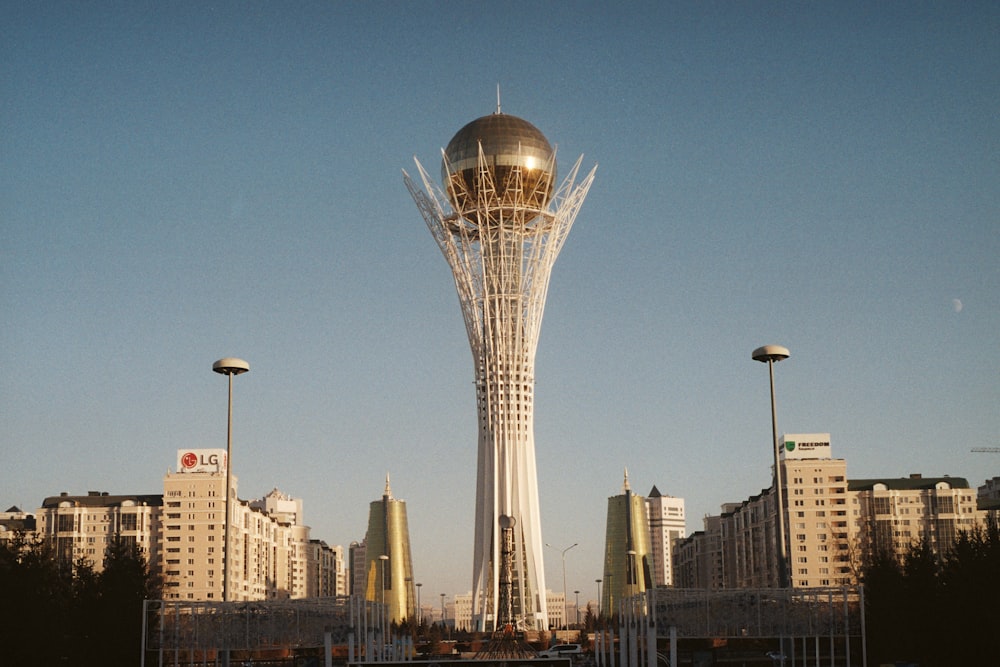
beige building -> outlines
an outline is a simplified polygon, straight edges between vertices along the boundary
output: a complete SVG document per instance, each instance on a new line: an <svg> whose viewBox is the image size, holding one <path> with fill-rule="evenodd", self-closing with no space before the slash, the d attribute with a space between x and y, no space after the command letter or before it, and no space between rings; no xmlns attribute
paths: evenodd
<svg viewBox="0 0 1000 667"><path fill-rule="evenodd" d="M104 491L78 496L63 494L45 499L35 515L36 533L52 541L59 561L70 564L84 557L100 572L107 547L117 536L140 547L153 573L162 575L164 599L222 601L225 520L226 450L203 450L177 450L177 470L164 476L163 495L112 495ZM238 500L236 476L232 476L232 508L230 579L230 600L253 600L338 595L346 594L346 574L342 549L311 538L309 528L301 524L302 502L275 490L257 501Z"/></svg>
<svg viewBox="0 0 1000 667"><path fill-rule="evenodd" d="M345 565L343 546L330 546L320 540L313 539L308 541L307 552L307 570L306 579L308 586L305 597L318 597L347 596L347 569Z"/></svg>
<svg viewBox="0 0 1000 667"><path fill-rule="evenodd" d="M106 492L91 491L81 496L71 496L66 493L44 499L35 516L37 534L47 539L54 545L56 556L60 562L69 565L83 558L90 562L97 572L103 570L105 551L117 535L127 543L136 545L147 559L152 572L158 572L160 550L162 495L112 495Z"/></svg>
<svg viewBox="0 0 1000 667"><path fill-rule="evenodd" d="M925 478L918 473L905 478L860 479L850 481L852 521L860 554L869 554L881 549L887 549L903 555L913 543L926 539L936 554L947 550L961 531L966 531L985 524L986 510L979 510L977 495L964 478L946 477Z"/></svg>
<svg viewBox="0 0 1000 667"><path fill-rule="evenodd" d="M693 533L677 542L674 546L673 556L674 586L680 588L720 589L724 587L724 580L722 526L722 516L717 515L703 517L704 529Z"/></svg>
<svg viewBox="0 0 1000 667"><path fill-rule="evenodd" d="M961 530L968 530L985 521L986 512L977 508L976 496L963 478L927 478L917 475L901 479L847 480L846 460L831 457L829 434L786 434L780 442L789 576L793 588L836 587L854 584L863 558L878 546L890 546L900 553L920 539L927 539L937 552L945 551ZM716 588L777 587L777 512L773 487L740 503L727 503L718 517L706 517L704 529L677 543L675 558L676 585L683 587Z"/></svg>
<svg viewBox="0 0 1000 667"><path fill-rule="evenodd" d="M798 588L844 586L854 582L850 559L852 538L849 519L848 486L845 460L831 457L829 433L816 434L785 435L782 440L783 478L785 482L785 501L787 505L788 572L791 585Z"/></svg>
<svg viewBox="0 0 1000 667"><path fill-rule="evenodd" d="M27 535L31 535L35 534L35 516L24 512L18 506L12 506L5 511L0 513L0 543L6 542L16 534Z"/></svg>
<svg viewBox="0 0 1000 667"><path fill-rule="evenodd" d="M651 550L650 556L654 586L669 586L675 584L672 565L674 544L686 536L685 504L683 498L662 494L654 484L645 500L649 525L650 544Z"/></svg>
<svg viewBox="0 0 1000 667"><path fill-rule="evenodd" d="M223 600L225 521L226 452L221 450L177 450L177 472L168 472L164 479L163 512L163 545L161 557L165 599ZM258 501L242 501L237 496L238 479L231 474L230 515L229 601L308 597L311 586L308 580L310 551L309 527L301 525L302 506L300 501L274 490ZM319 556L313 563L317 566L327 561Z"/></svg>

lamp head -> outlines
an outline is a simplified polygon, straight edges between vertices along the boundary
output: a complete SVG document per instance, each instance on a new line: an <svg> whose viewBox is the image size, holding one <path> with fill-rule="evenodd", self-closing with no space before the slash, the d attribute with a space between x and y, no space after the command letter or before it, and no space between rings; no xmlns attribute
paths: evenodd
<svg viewBox="0 0 1000 667"><path fill-rule="evenodd" d="M752 353L752 359L757 361L764 362L770 361L775 362L788 358L790 354L788 349L779 345L766 345L755 349Z"/></svg>
<svg viewBox="0 0 1000 667"><path fill-rule="evenodd" d="M236 375L248 372L250 368L248 362L237 358L224 358L214 362L212 369L214 372L226 375Z"/></svg>

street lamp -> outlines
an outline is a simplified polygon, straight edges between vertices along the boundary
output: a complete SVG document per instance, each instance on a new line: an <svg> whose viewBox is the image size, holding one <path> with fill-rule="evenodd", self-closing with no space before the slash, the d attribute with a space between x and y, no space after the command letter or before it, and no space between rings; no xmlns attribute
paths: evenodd
<svg viewBox="0 0 1000 667"><path fill-rule="evenodd" d="M232 472L232 416L233 376L241 374L249 371L249 363L237 358L224 358L214 362L212 369L214 372L228 376L228 415L227 438L226 475L224 536L223 559L223 602L229 601L229 566L231 558L230 547L231 514L230 499Z"/></svg>
<svg viewBox="0 0 1000 667"><path fill-rule="evenodd" d="M568 617L567 594L566 580L565 557L566 552L579 545L575 543L561 550L563 584L564 602L564 626L568 626ZM546 546L556 549L558 548L552 545L546 542Z"/></svg>
<svg viewBox="0 0 1000 667"><path fill-rule="evenodd" d="M381 565L381 598L383 627L387 626L386 620L388 616L385 603L385 594L386 590L385 577L385 572L387 564L388 564L389 556L385 554L381 554L378 558Z"/></svg>
<svg viewBox="0 0 1000 667"><path fill-rule="evenodd" d="M787 348L777 345L766 345L753 350L752 359L761 362L767 363L769 371L774 465L774 482L776 490L777 515L779 544L778 553L778 579L779 587L784 588L789 587L789 580L787 568L787 548L785 530L783 481L779 460L779 446L776 422L776 416L773 366L775 362L789 358L790 354Z"/></svg>
<svg viewBox="0 0 1000 667"><path fill-rule="evenodd" d="M597 613L599 619L602 612L602 608L601 589L602 579L599 578L595 580L597 587L597 594L598 608Z"/></svg>
<svg viewBox="0 0 1000 667"><path fill-rule="evenodd" d="M418 595L417 604L417 623L418 629L422 623L422 610L420 600L422 583L419 582L415 584L417 588L417 597Z"/></svg>
<svg viewBox="0 0 1000 667"><path fill-rule="evenodd" d="M636 593L635 587L637 574L636 571L636 556L637 552L634 550L628 550L626 553L628 558L627 565L627 579L626 584L628 597L633 597Z"/></svg>
<svg viewBox="0 0 1000 667"><path fill-rule="evenodd" d="M605 575L607 579L606 590L609 595L609 601L608 608L605 613L609 619L614 615L614 599L613 572L607 572Z"/></svg>

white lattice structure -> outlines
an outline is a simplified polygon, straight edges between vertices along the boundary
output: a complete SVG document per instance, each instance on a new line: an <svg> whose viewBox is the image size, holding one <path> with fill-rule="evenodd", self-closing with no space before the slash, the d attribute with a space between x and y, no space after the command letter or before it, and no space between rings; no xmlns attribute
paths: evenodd
<svg viewBox="0 0 1000 667"><path fill-rule="evenodd" d="M419 189L404 170L404 180L430 230L451 267L474 360L479 429L473 584L473 622L477 630L489 631L512 626L519 629L546 629L547 615L533 429L533 400L535 356L551 269L592 182L596 167L576 184L582 155L557 189L555 152L533 124L498 112L473 121L457 133L443 154L444 191L435 184L419 162L415 160L424 189ZM513 551L509 577L503 571L501 520L513 529Z"/></svg>

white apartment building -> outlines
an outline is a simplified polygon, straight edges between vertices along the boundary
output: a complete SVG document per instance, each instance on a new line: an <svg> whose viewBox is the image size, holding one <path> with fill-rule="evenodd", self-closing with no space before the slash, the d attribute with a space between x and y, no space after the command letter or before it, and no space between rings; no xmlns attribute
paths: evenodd
<svg viewBox="0 0 1000 667"><path fill-rule="evenodd" d="M1000 509L1000 477L995 477L986 480L984 484L978 487L977 492L978 508L985 510L995 510Z"/></svg>
<svg viewBox="0 0 1000 667"><path fill-rule="evenodd" d="M66 492L45 499L35 515L36 532L54 545L56 556L60 562L69 565L82 558L88 560L98 573L103 570L105 552L116 535L127 543L137 545L149 563L151 571L155 573L159 571L162 495L112 495L106 492L91 491L82 496L71 496Z"/></svg>
<svg viewBox="0 0 1000 667"><path fill-rule="evenodd" d="M168 472L164 479L163 510L163 546L161 557L165 599L222 600L225 550L225 518L226 450L201 450L177 450L177 472ZM299 597L307 597L309 528L295 523L301 518L301 503L275 490L260 500L251 502L239 500L237 476L230 474L232 485L230 489L229 584L228 599L233 601Z"/></svg>
<svg viewBox="0 0 1000 667"><path fill-rule="evenodd" d="M347 596L348 579L343 547L339 546L330 546L320 540L313 539L308 541L307 552L307 574L306 578L309 587L306 593L306 597L319 597L342 596Z"/></svg>
<svg viewBox="0 0 1000 667"><path fill-rule="evenodd" d="M852 518L857 543L861 553L873 553L881 548L903 555L917 541L925 539L936 553L945 553L961 531L968 531L985 524L987 512L979 509L978 497L964 478L950 477L926 478L919 474L913 474L905 478L861 479L850 481Z"/></svg>
<svg viewBox="0 0 1000 667"><path fill-rule="evenodd" d="M12 506L5 511L0 513L0 543L3 543L17 534L31 535L35 534L35 516L24 512L18 506Z"/></svg>
<svg viewBox="0 0 1000 667"><path fill-rule="evenodd" d="M926 538L938 553L947 549L961 530L968 530L985 522L986 511L978 509L976 495L963 478L924 478L918 474L905 478L847 480L845 460L832 458L829 433L812 434L786 434L781 441L780 463L783 481L788 568L791 584L797 588L853 585L864 557L876 548L888 546L901 553L918 540ZM728 588L777 586L777 512L773 487L740 503L727 503L719 517L707 517L704 529L677 544L675 585L687 587Z"/></svg>
<svg viewBox="0 0 1000 667"><path fill-rule="evenodd" d="M651 550L650 557L653 567L653 586L669 586L674 584L672 561L674 543L686 536L685 506L684 499L662 494L654 484L645 500L647 509Z"/></svg>
<svg viewBox="0 0 1000 667"><path fill-rule="evenodd" d="M223 597L226 459L225 449L177 450L177 472L166 473L162 495L112 495L106 492L92 492L78 497L65 493L45 499L35 515L35 532L53 543L57 558L66 565L85 557L99 572L103 567L105 553L112 540L119 538L138 546L146 558L152 573L163 575L165 599L221 601ZM302 502L275 490L263 498L249 502L237 499L237 478L232 475L231 516L230 600L252 600L346 594L346 574L342 549L311 540L309 527L301 525Z"/></svg>
<svg viewBox="0 0 1000 667"><path fill-rule="evenodd" d="M845 586L855 582L850 561L852 535L849 523L848 486L845 460L831 458L830 433L814 434L786 434L781 441L783 472L785 491L789 578L792 586L801 588L816 587Z"/></svg>
<svg viewBox="0 0 1000 667"><path fill-rule="evenodd" d="M691 534L674 544L673 555L674 586L680 588L694 588L717 589L725 587L723 560L722 516L717 515L703 517L704 529Z"/></svg>

